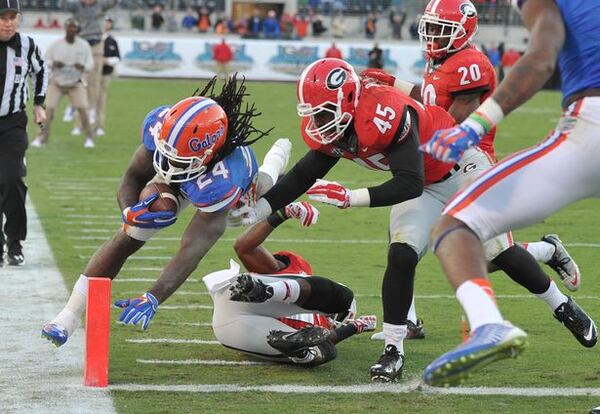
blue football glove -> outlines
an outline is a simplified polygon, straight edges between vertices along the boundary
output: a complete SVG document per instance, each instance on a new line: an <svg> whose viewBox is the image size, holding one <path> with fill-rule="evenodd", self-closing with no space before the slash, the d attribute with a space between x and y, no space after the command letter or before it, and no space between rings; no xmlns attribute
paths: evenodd
<svg viewBox="0 0 600 414"><path fill-rule="evenodd" d="M457 162L462 156L465 150L478 144L481 139L481 135L473 128L470 125L463 123L452 128L436 131L431 139L425 144L420 147L422 151L429 154L433 157L444 162Z"/></svg>
<svg viewBox="0 0 600 414"><path fill-rule="evenodd" d="M157 192L134 205L123 210L122 215L122 219L125 224L140 228L159 229L172 225L177 220L176 213L172 211L154 212L148 211L153 202L159 197L159 193Z"/></svg>
<svg viewBox="0 0 600 414"><path fill-rule="evenodd" d="M114 303L115 307L125 308L118 319L125 324L137 325L141 322L142 329L146 330L148 327L156 312L159 305L158 301L154 295L148 292L139 297L122 300L118 300Z"/></svg>

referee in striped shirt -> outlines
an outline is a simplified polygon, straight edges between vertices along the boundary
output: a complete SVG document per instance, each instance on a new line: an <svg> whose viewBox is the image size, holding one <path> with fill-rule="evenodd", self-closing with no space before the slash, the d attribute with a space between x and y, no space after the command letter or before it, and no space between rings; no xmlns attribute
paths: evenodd
<svg viewBox="0 0 600 414"><path fill-rule="evenodd" d="M25 204L27 188L23 178L26 174L25 157L28 141L26 129L28 120L25 109L29 93L27 78L31 75L34 87L34 114L35 122L42 126L47 121L44 105L48 76L48 71L38 48L32 39L17 32L20 20L20 7L19 0L0 0L0 265L3 264L4 245L6 241L8 265L22 265L24 260L21 242L26 239L27 223ZM6 224L2 226L2 215L6 216Z"/></svg>

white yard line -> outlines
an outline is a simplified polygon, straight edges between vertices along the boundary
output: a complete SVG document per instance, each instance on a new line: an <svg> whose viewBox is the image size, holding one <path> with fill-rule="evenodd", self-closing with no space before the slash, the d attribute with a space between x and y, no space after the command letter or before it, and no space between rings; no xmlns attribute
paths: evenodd
<svg viewBox="0 0 600 414"><path fill-rule="evenodd" d="M137 277L127 278L119 277L115 279L114 278L113 283L116 283L143 282L147 283L156 282L156 278L135 278ZM185 283L198 283L201 281L200 280L192 278L190 278L185 281ZM163 309L163 307L160 308Z"/></svg>
<svg viewBox="0 0 600 414"><path fill-rule="evenodd" d="M271 365L273 364L268 362L248 361L238 361L216 360L184 359L186 360L154 360L136 359L136 362L142 364L170 365L208 365L231 366L237 366L260 365Z"/></svg>
<svg viewBox="0 0 600 414"><path fill-rule="evenodd" d="M163 344L187 344L210 345L220 345L220 342L215 340L209 340L189 339L167 338L149 338L145 339L126 339L125 341L129 343L142 344L154 344L158 343Z"/></svg>
<svg viewBox="0 0 600 414"><path fill-rule="evenodd" d="M322 385L313 386L298 384L260 385L252 386L233 384L205 384L171 385L125 384L115 384L110 386L110 390L134 392L175 392L198 393L210 393L225 392L229 393L250 392L281 393L290 394L319 394L326 393L359 395L376 393L399 394L411 393L478 396L483 395L498 395L536 397L560 397L589 396L600 397L600 388L549 388L519 387L472 387L438 388L424 385L418 380L412 380L407 382L398 384L367 384L338 386Z"/></svg>
<svg viewBox="0 0 600 414"><path fill-rule="evenodd" d="M162 310L173 310L192 309L208 309L212 310L214 306L210 305L200 305L192 304L190 305L161 305L160 308Z"/></svg>
<svg viewBox="0 0 600 414"><path fill-rule="evenodd" d="M0 343L0 412L5 413L115 413L113 402L107 389L89 389L83 386L84 333L81 327L65 347L58 349L40 336L42 326L61 310L67 298L67 289L57 268L37 215L32 205L28 203L28 238L23 247L27 262L23 267L8 266L0 269L0 278L4 287L0 292L0 329L2 336Z"/></svg>

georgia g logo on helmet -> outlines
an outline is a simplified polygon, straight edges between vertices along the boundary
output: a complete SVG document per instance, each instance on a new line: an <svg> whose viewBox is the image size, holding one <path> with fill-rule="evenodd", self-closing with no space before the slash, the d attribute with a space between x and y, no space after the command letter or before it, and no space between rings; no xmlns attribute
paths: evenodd
<svg viewBox="0 0 600 414"><path fill-rule="evenodd" d="M335 90L341 87L347 79L347 75L346 71L342 68L335 68L329 72L326 78L326 87L330 90Z"/></svg>
<svg viewBox="0 0 600 414"><path fill-rule="evenodd" d="M473 3L464 3L460 5L460 10L463 15L467 18L471 18L477 15L477 12L475 8L472 4Z"/></svg>

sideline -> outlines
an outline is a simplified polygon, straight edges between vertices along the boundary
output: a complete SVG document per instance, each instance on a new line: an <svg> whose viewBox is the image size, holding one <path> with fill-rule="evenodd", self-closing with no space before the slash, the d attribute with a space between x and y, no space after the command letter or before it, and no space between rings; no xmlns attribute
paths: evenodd
<svg viewBox="0 0 600 414"><path fill-rule="evenodd" d="M63 348L56 348L40 336L42 325L60 311L67 298L67 289L54 260L37 214L29 199L27 205L28 219L28 238L24 245L26 263L23 267L6 266L0 268L0 280L3 288L0 292L0 330L2 334L0 343L0 412L5 413L95 413L111 414L116 412L108 389L89 389L83 386L84 331L81 327Z"/></svg>

